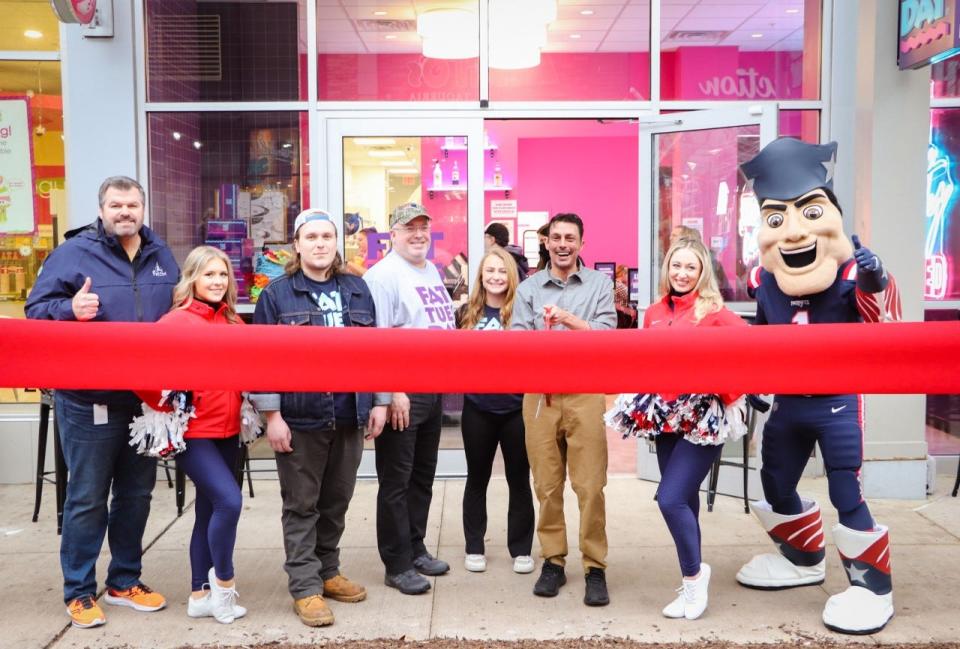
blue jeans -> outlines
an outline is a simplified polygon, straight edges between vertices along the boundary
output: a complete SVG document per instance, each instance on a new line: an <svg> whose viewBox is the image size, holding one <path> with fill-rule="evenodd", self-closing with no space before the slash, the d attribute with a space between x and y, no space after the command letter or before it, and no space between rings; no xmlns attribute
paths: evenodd
<svg viewBox="0 0 960 649"><path fill-rule="evenodd" d="M142 541L156 478L156 459L138 456L129 443L129 424L139 409L109 408L107 424L94 425L92 406L57 393L55 405L63 452L69 474L63 518L61 546L61 564L64 577L64 601L68 602L83 595L95 595L97 589L95 567L106 534L111 554L106 583L110 589L124 590L138 583L141 575ZM112 487L112 497L108 511L108 498Z"/></svg>

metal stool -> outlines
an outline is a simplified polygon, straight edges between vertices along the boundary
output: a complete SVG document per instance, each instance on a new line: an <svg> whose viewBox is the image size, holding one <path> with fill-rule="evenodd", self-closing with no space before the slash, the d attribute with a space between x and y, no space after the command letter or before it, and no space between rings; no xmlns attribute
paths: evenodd
<svg viewBox="0 0 960 649"><path fill-rule="evenodd" d="M54 453L55 467L54 471L45 471L45 464L50 415L54 408L54 394L52 390L42 389L41 393L38 444L35 503L32 521L37 523L41 504L43 483L47 482L55 485L57 520L57 533L61 535L62 529L63 510L66 496L67 470L61 447L58 424L54 413ZM48 478L53 473L54 479Z"/></svg>
<svg viewBox="0 0 960 649"><path fill-rule="evenodd" d="M742 467L743 473L743 496L745 513L750 514L748 489L749 479L749 453L750 443L754 435L758 412L765 412L770 409L770 404L755 395L747 395L747 434L742 438L743 448L742 462L723 460L719 453L711 468L708 481L707 504L708 512L712 512L717 493L720 466Z"/></svg>

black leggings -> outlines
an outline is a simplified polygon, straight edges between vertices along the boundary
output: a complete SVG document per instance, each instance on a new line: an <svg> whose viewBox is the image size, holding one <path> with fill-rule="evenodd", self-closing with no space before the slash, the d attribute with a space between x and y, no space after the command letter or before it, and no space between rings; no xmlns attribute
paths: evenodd
<svg viewBox="0 0 960 649"><path fill-rule="evenodd" d="M506 414L496 414L480 410L469 399L465 399L462 417L462 433L468 473L464 494L462 515L467 554L484 554L484 537L487 526L486 494L497 446L501 446L509 492L507 535L508 549L512 557L530 555L535 523L533 501L530 485L530 470L525 447L524 427L521 410Z"/></svg>

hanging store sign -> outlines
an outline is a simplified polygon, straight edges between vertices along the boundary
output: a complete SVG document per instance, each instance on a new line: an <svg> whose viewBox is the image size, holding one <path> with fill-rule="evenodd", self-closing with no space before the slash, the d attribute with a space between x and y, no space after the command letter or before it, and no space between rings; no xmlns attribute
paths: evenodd
<svg viewBox="0 0 960 649"><path fill-rule="evenodd" d="M960 52L960 40L957 33L958 0L900 0L899 9L900 13L898 51L898 65L900 69L915 69L950 57Z"/></svg>
<svg viewBox="0 0 960 649"><path fill-rule="evenodd" d="M0 233L31 233L35 230L32 164L32 146L27 99L0 99Z"/></svg>
<svg viewBox="0 0 960 649"><path fill-rule="evenodd" d="M97 0L51 0L51 4L60 21L66 23L77 23L85 25L89 25L93 22L96 12Z"/></svg>

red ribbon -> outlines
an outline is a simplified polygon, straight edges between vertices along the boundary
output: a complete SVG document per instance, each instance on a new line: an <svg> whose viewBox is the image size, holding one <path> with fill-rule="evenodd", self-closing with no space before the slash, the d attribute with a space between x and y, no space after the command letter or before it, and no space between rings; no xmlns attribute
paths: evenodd
<svg viewBox="0 0 960 649"><path fill-rule="evenodd" d="M220 389L280 391L530 392L534 393L635 392L794 393L798 394L869 393L960 394L960 322L762 326L749 328L712 327L690 330L641 330L505 332L267 326L212 326L40 321L0 319L0 386L86 389Z"/></svg>

